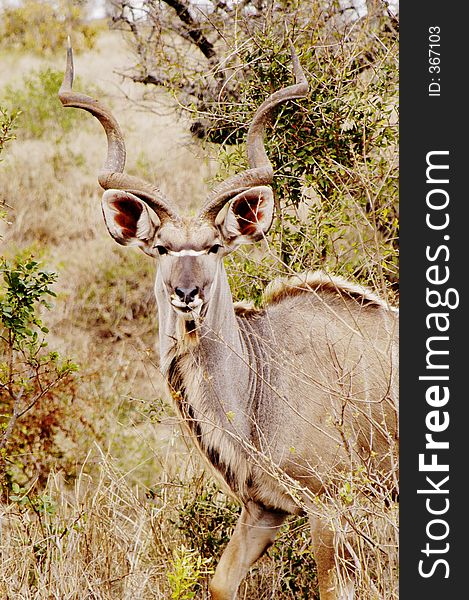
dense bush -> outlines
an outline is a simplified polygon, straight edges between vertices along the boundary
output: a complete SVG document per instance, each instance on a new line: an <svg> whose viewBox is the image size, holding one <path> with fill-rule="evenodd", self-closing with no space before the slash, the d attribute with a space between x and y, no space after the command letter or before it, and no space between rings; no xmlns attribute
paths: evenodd
<svg viewBox="0 0 469 600"><path fill-rule="evenodd" d="M302 64L310 83L310 93L305 100L286 103L278 112L266 135L266 149L274 167L274 189L278 202L278 217L269 236L270 251L260 263L249 258L242 262L232 261L233 289L241 290L242 296L259 298L259 292L273 276L321 268L371 286L393 302L398 290L398 251L397 66L395 41L382 29L379 41L366 27L358 25L351 39L339 39L327 50L317 30L300 34L296 42ZM241 52L249 70L238 86L239 102L215 108L212 127L216 129L225 121L223 136L243 140L246 134L246 125L262 100L272 91L291 84L291 63L287 44L263 33L244 46ZM243 152L225 142L221 156L224 166L222 176L247 167Z"/></svg>

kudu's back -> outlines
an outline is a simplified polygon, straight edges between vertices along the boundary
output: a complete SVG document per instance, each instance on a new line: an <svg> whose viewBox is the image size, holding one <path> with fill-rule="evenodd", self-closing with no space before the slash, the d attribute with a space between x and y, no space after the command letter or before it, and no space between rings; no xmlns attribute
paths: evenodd
<svg viewBox="0 0 469 600"><path fill-rule="evenodd" d="M235 425L229 435L240 455L246 456L250 466L249 477L253 480L249 494L264 505L290 512L301 512L300 506L333 482L337 470L365 467L382 473L383 480L393 481L398 439L398 312L367 290L320 273L282 281L267 292L265 306L261 310L238 308L239 331L250 351L243 367L250 373L251 385L241 392L233 416ZM223 340L202 341L202 356L209 357L201 369L212 370L217 352L228 356L230 352ZM294 480L309 491L295 505L284 491ZM224 398L209 385L204 392L210 405L224 405ZM233 376L228 372L225 377L231 381L245 378ZM237 360L234 354L227 362L233 366Z"/></svg>

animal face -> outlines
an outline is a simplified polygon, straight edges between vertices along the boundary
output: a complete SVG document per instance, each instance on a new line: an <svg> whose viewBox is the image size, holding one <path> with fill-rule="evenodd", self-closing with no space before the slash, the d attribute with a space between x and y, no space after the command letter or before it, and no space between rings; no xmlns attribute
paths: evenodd
<svg viewBox="0 0 469 600"><path fill-rule="evenodd" d="M274 204L272 190L266 186L254 186L235 195L225 203L218 213L210 217L200 216L190 219L168 216L151 208L138 195L118 190L108 190L103 194L102 205L104 218L110 234L118 243L128 246L138 246L147 254L158 259L161 280L164 285L169 303L178 316L186 320L194 320L203 314L210 301L212 288L223 265L223 258L241 244L254 242L262 238L268 230L272 221Z"/></svg>

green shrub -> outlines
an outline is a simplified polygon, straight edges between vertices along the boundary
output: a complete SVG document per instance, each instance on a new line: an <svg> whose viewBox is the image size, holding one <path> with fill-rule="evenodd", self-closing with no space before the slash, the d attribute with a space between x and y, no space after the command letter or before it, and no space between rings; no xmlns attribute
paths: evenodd
<svg viewBox="0 0 469 600"><path fill-rule="evenodd" d="M168 573L168 579L171 590L171 600L190 600L195 597L196 593L195 589L197 586L201 577L212 571L207 568L212 558L207 558L203 559L196 551L189 549L184 546L181 546L173 550L173 559L172 568Z"/></svg>
<svg viewBox="0 0 469 600"><path fill-rule="evenodd" d="M41 138L45 136L56 137L62 136L64 132L69 132L76 123L76 119L81 117L76 115L77 111L64 110L58 98L58 93L63 77L63 72L48 68L33 72L23 78L23 85L16 87L7 85L2 96L2 103L14 110L20 108L21 112L18 119L18 123L21 129L17 135L21 138Z"/></svg>
<svg viewBox="0 0 469 600"><path fill-rule="evenodd" d="M54 296L51 286L56 279L56 275L40 269L40 265L30 257L20 257L10 262L2 258L0 264L1 281L0 286L0 493L4 494L13 489L13 485L27 485L34 479L45 482L51 463L60 451L55 443L55 434L67 427L66 410L74 389L72 375L77 368L70 360L62 360L57 352L48 350L46 339L48 332L39 315L40 308L49 308L48 298Z"/></svg>
<svg viewBox="0 0 469 600"><path fill-rule="evenodd" d="M85 22L83 11L79 4L59 0L54 2L46 0L23 0L17 5L4 7L0 14L0 47L9 49L13 48L42 54L46 52L61 51L66 45L67 36L69 31L73 31L74 35L73 41L75 49L90 48L94 46L101 25L95 23Z"/></svg>
<svg viewBox="0 0 469 600"><path fill-rule="evenodd" d="M16 122L19 115L20 114L18 110L8 111L4 107L0 106L0 155L3 150L6 143L15 139L14 131L16 127Z"/></svg>
<svg viewBox="0 0 469 600"><path fill-rule="evenodd" d="M398 80L396 43L383 22L378 30L367 29L366 20L356 24L355 36L347 40L338 37L328 50L324 50L324 29L307 30L296 39L295 44L310 85L308 98L283 104L267 128L266 149L275 171L273 185L278 204L277 218L269 235L270 251L259 261L259 252L246 252L229 263L229 275L238 299L253 298L258 301L261 289L275 276L292 274L306 270L324 269L370 286L392 301L398 290L398 161L397 98ZM228 140L221 152L222 165L218 180L248 167L243 149L247 126L260 103L273 91L292 84L290 53L286 42L279 41L269 29L255 35L240 51L242 63L250 66L238 87L239 100L228 108L222 105L213 107L213 127L220 137ZM233 147L234 139L243 145Z"/></svg>
<svg viewBox="0 0 469 600"><path fill-rule="evenodd" d="M205 478L193 478L186 494L180 503L177 517L173 523L183 538L186 545L195 549L203 558L220 557L233 532L240 511L237 505L223 494L217 485L211 481L207 482Z"/></svg>

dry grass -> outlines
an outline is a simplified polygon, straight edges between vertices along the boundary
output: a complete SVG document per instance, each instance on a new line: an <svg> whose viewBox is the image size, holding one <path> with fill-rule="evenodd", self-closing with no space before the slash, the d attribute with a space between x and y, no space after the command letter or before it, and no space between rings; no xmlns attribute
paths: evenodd
<svg viewBox="0 0 469 600"><path fill-rule="evenodd" d="M28 599L48 599L97 598L101 599L168 598L170 594L166 572L167 565L172 558L172 545L177 542L165 531L166 516L170 512L164 505L158 506L148 501L138 486L132 486L129 478L116 471L113 459L98 450L95 457L99 462L98 476L92 478L83 472L89 466L85 461L72 489L56 474L51 475L46 489L34 505L10 506L2 516L2 540L0 593L3 598Z"/></svg>

